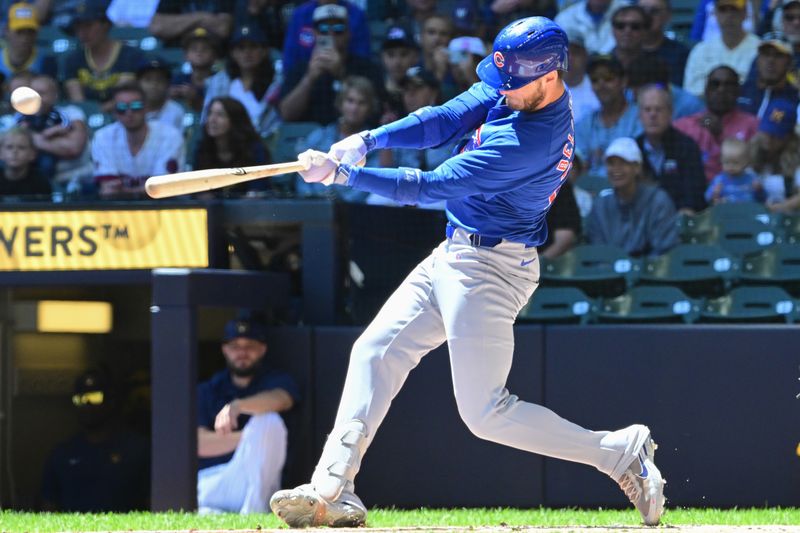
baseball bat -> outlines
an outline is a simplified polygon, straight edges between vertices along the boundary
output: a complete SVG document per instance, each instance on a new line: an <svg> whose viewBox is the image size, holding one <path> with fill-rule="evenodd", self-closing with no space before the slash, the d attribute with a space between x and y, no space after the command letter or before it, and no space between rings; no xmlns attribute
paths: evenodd
<svg viewBox="0 0 800 533"><path fill-rule="evenodd" d="M211 169L183 172L165 175L153 176L146 180L145 189L150 198L164 198L212 190L262 178L306 170L306 166L298 161L236 168Z"/></svg>

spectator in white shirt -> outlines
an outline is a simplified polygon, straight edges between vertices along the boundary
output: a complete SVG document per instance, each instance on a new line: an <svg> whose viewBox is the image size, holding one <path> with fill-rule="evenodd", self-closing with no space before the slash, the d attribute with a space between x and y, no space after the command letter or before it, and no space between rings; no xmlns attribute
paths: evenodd
<svg viewBox="0 0 800 533"><path fill-rule="evenodd" d="M99 188L100 197L109 199L130 198L144 198L144 183L149 176L173 173L182 169L184 161L183 137L179 131L166 124L148 124L145 117L144 92L136 83L127 83L115 88L112 99L114 112L118 120L102 128L96 132L92 141L92 155L95 181Z"/></svg>
<svg viewBox="0 0 800 533"><path fill-rule="evenodd" d="M570 29L567 33L569 45L568 49L569 59L569 69L564 75L564 80L570 90L572 96L574 121L578 122L585 116L600 108L600 103L592 89L591 83L586 73L586 69L588 62L588 56L583 36L578 30Z"/></svg>
<svg viewBox="0 0 800 533"><path fill-rule="evenodd" d="M144 93L145 112L147 121L154 121L172 126L179 131L183 131L183 121L185 113L183 106L176 101L169 98L169 92L171 77L171 69L163 60L157 57L152 57L142 62L137 70L137 80Z"/></svg>
<svg viewBox="0 0 800 533"><path fill-rule="evenodd" d="M611 26L611 16L620 5L624 4L625 0L580 0L561 11L554 19L565 31L576 30L584 36L585 46L590 54L598 53L607 54L614 48L615 44Z"/></svg>
<svg viewBox="0 0 800 533"><path fill-rule="evenodd" d="M746 14L745 5L747 0L716 0L715 7L716 17L719 23L721 35L698 43L691 51L687 61L684 78L684 88L693 94L702 97L704 92L706 79L711 70L722 64L731 66L739 76L740 80L745 79L757 54L760 41L758 37L744 29L743 24Z"/></svg>

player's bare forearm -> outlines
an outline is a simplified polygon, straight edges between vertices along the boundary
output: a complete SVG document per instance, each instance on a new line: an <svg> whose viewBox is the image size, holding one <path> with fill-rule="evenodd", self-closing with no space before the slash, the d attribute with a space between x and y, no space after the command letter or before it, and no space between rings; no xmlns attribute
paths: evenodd
<svg viewBox="0 0 800 533"><path fill-rule="evenodd" d="M198 427L198 456L202 458L209 457L214 457L227 454L233 452L236 448L241 438L241 431L222 433L212 431L204 427Z"/></svg>
<svg viewBox="0 0 800 533"><path fill-rule="evenodd" d="M235 400L239 412L252 415L260 414L270 412L281 412L289 410L294 404L292 397L283 389L273 389L268 391L264 391L251 396Z"/></svg>

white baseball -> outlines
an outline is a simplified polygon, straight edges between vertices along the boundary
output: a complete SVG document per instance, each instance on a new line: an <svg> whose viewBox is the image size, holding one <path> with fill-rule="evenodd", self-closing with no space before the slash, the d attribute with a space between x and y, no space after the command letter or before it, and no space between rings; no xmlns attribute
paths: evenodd
<svg viewBox="0 0 800 533"><path fill-rule="evenodd" d="M26 115L32 115L37 113L41 107L41 97L36 91L29 87L24 86L16 88L11 94L10 99L12 107L17 111Z"/></svg>

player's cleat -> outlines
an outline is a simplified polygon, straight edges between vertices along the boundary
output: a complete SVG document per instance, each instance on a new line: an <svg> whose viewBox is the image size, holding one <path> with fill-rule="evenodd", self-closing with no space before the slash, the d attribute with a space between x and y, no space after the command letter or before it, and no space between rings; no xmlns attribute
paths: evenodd
<svg viewBox="0 0 800 533"><path fill-rule="evenodd" d="M335 501L329 502L320 496L309 483L292 489L282 490L275 493L270 500L270 506L274 514L292 528L299 528L325 526L332 527L358 527L364 525L367 511L365 506L355 494L349 491L343 491Z"/></svg>
<svg viewBox="0 0 800 533"><path fill-rule="evenodd" d="M620 479L619 484L621 488L640 513L646 525L657 526L664 509L665 500L664 493L664 486L666 482L662 477L660 472L654 463L654 453L657 446L649 435L648 435L637 456L625 471Z"/></svg>

